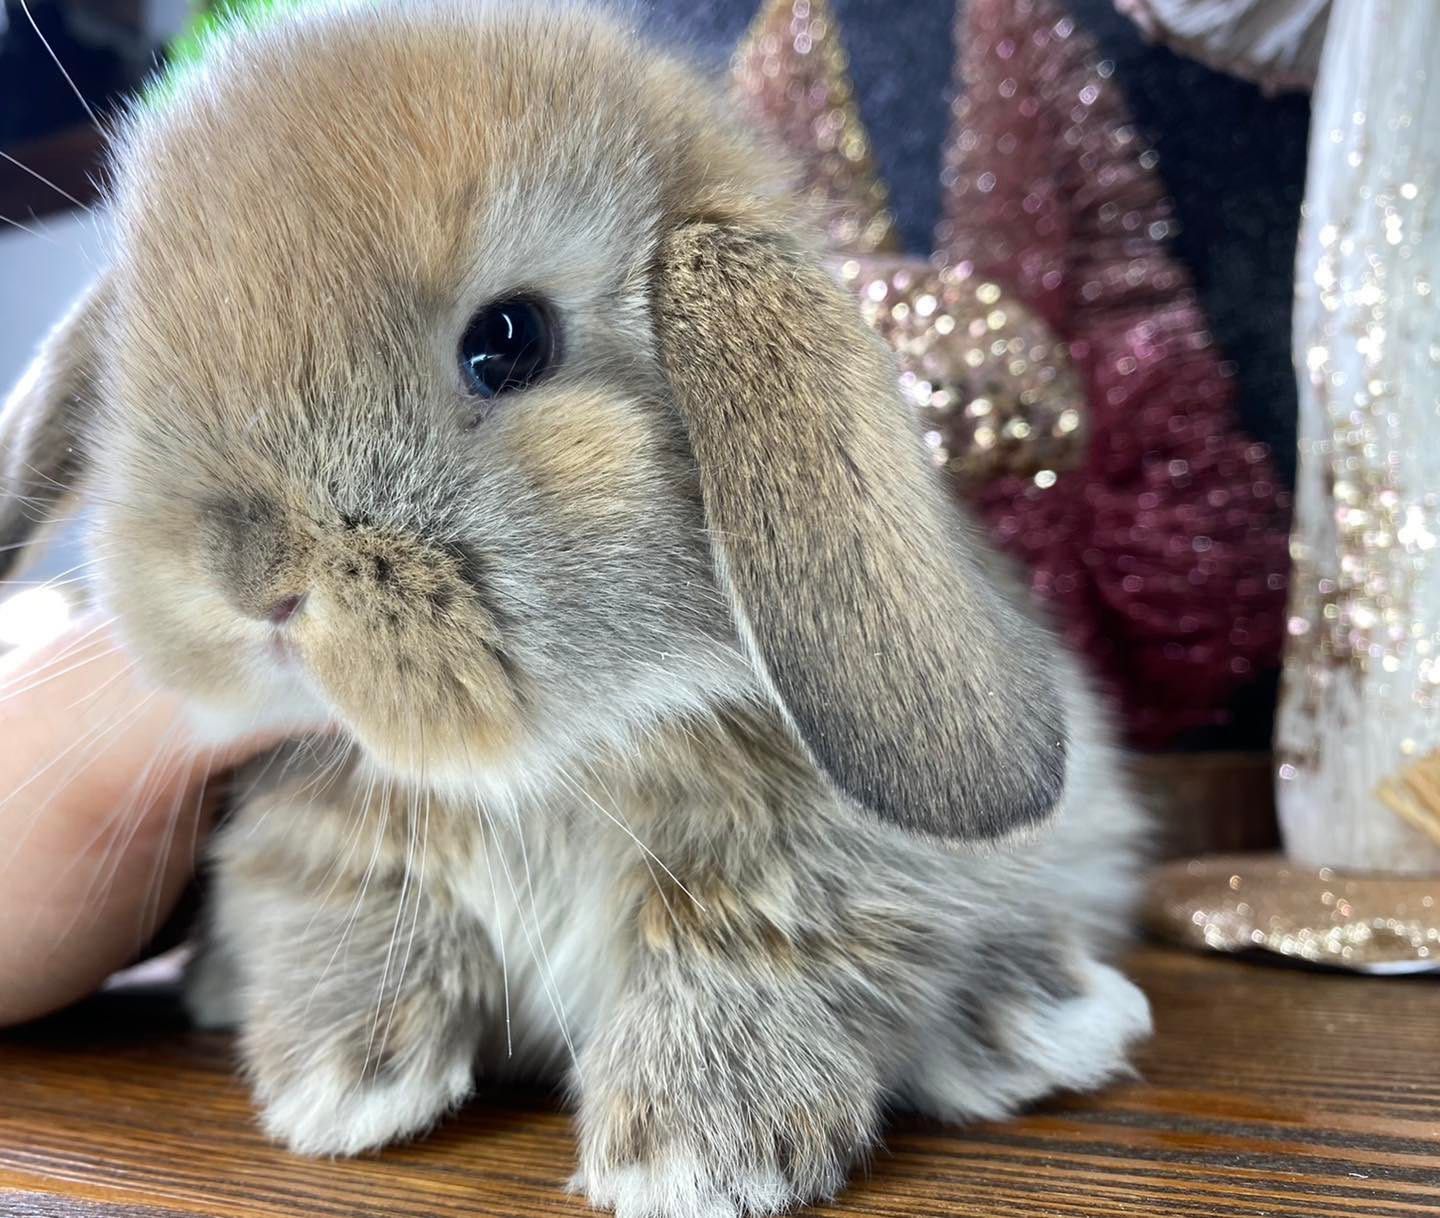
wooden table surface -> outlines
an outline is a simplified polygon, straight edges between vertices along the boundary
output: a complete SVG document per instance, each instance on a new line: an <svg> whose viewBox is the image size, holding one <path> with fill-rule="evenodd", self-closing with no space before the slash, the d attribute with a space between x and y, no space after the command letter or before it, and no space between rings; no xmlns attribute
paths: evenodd
<svg viewBox="0 0 1440 1218"><path fill-rule="evenodd" d="M1012 1122L957 1129L902 1118L867 1174L836 1204L813 1214L962 1216L966 1218L1239 1216L1307 1218L1440 1214L1440 979L1377 979L1321 974L1145 946L1129 962L1154 1004L1158 1034L1139 1059L1142 1078L1097 1096L1060 1098ZM423 1142L352 1162L304 1162L267 1145L255 1130L245 1090L232 1074L228 1039L187 1030L168 991L104 995L70 1014L0 1037L0 1214L13 1216L122 1215L126 1218L300 1218L304 1216L419 1218L580 1215L590 1211L562 1191L574 1150L567 1118L544 1094L485 1095Z"/></svg>

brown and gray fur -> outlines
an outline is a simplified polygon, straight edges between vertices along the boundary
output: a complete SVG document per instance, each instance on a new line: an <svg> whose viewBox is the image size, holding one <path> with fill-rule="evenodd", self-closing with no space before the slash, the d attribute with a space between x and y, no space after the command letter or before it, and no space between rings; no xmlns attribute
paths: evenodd
<svg viewBox="0 0 1440 1218"><path fill-rule="evenodd" d="M187 693L208 731L337 722L334 754L299 745L256 766L214 851L218 888L190 996L202 1018L237 1024L266 1129L303 1153L351 1153L421 1132L466 1097L476 1075L543 1074L569 1081L579 1114L579 1188L626 1218L759 1215L833 1193L879 1135L882 1108L895 1100L950 1119L1000 1116L1056 1088L1092 1087L1124 1069L1126 1046L1149 1029L1145 999L1103 960L1131 899L1138 819L1086 680L1031 617L929 470L885 352L820 268L780 164L734 121L723 95L613 19L582 8L450 2L317 7L227 40L162 102L133 115L116 142L117 257L94 292L60 328L4 412L5 539L22 537L39 502L76 478L95 506L101 598L151 679ZM524 289L554 303L564 356L549 380L486 404L466 395L454 364L459 335L478 306ZM268 607L302 593L305 607L284 628L291 661L278 659Z"/></svg>

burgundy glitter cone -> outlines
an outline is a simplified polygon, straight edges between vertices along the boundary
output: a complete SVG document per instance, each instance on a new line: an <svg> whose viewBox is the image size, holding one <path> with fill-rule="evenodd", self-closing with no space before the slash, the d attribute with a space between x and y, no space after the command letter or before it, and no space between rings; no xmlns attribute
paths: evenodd
<svg viewBox="0 0 1440 1218"><path fill-rule="evenodd" d="M1053 605L1067 640L1085 652L1121 698L1132 743L1162 747L1187 730L1225 725L1231 697L1259 671L1277 666L1283 633L1289 504L1264 447L1241 434L1235 424L1234 385L1210 337L1190 279L1165 249L1176 225L1155 164L1094 44L1058 6L1045 0L971 0L963 8L953 134L944 163L945 217L938 233L941 260L959 272L1002 282L1067 340L1086 389L1091 441L1084 464L1043 489L1016 477L991 480L973 497L1002 545L1030 565L1035 591Z"/></svg>

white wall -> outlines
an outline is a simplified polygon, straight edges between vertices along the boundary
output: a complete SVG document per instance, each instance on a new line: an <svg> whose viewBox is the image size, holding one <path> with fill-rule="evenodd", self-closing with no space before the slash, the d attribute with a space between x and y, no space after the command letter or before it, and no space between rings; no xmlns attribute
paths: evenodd
<svg viewBox="0 0 1440 1218"><path fill-rule="evenodd" d="M105 261L109 236L102 216L76 212L49 221L21 220L32 233L0 223L0 384L6 391L18 378L39 340Z"/></svg>

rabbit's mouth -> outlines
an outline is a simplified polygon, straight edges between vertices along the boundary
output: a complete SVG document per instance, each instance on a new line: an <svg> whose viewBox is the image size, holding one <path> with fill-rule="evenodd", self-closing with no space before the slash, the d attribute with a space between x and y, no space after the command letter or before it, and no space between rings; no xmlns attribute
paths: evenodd
<svg viewBox="0 0 1440 1218"><path fill-rule="evenodd" d="M297 667L300 662L299 653L294 643L284 631L278 630L269 635L265 647L268 657L283 671L288 671Z"/></svg>
<svg viewBox="0 0 1440 1218"><path fill-rule="evenodd" d="M522 675L511 657L482 557L465 543L436 541L412 530L374 521L360 513L328 512L283 495L251 494L240 502L222 501L209 515L199 546L200 578L229 605L237 627L255 640L277 683L299 680L315 689L374 755L398 769L459 760L455 753L490 761L516 737Z"/></svg>
<svg viewBox="0 0 1440 1218"><path fill-rule="evenodd" d="M361 630L347 630L328 618L296 630L272 629L235 654L250 675L248 697L217 700L200 693L191 693L192 717L203 736L222 740L238 732L293 724L298 735L308 734L319 726L352 742L359 754L391 777L425 785L467 783L511 767L524 746L524 706L515 694L519 678L507 656L501 659L490 648L456 660L445 674L396 646L396 639L367 640Z"/></svg>
<svg viewBox="0 0 1440 1218"><path fill-rule="evenodd" d="M394 773L419 778L436 770L454 772L490 769L511 757L524 734L523 676L509 652L494 615L459 577L449 555L399 539L368 539L359 547L349 536L319 548L304 572L308 589L303 606L264 627L266 660L279 680L297 680L315 689L372 759Z"/></svg>

